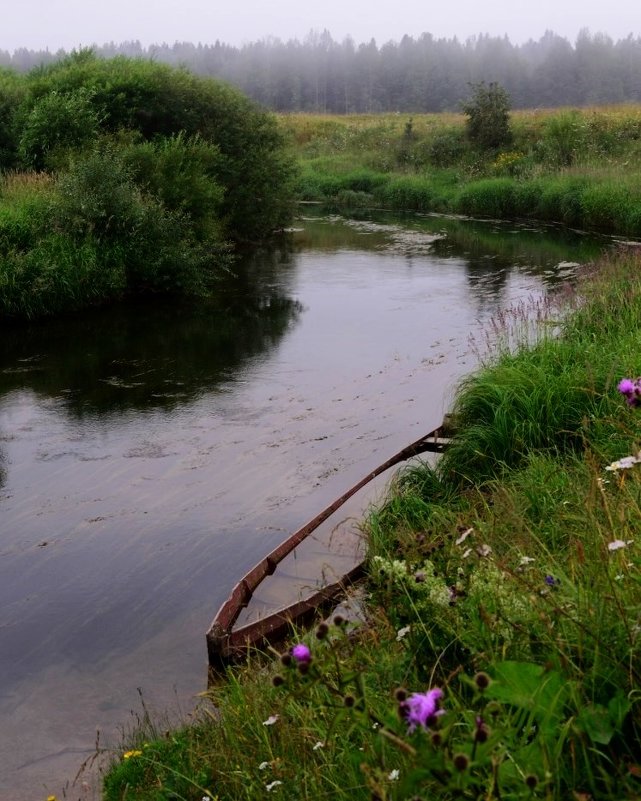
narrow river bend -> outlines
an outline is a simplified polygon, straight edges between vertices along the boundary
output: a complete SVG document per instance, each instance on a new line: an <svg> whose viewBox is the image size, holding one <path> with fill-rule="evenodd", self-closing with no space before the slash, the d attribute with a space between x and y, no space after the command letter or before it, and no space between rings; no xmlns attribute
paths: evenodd
<svg viewBox="0 0 641 801"><path fill-rule="evenodd" d="M98 730L102 744L118 748L118 731L140 708L138 688L151 709L188 713L206 681L205 629L232 586L260 557L389 455L438 425L460 377L475 368L473 339L497 312L525 299L540 297L572 275L574 263L591 259L606 243L566 231L434 217L347 219L309 214L299 220L287 246L255 256L222 281L218 300L198 305L140 305L100 311L2 333L0 353L0 801L33 801L50 795L91 798L94 791L69 784L83 760L91 754Z"/></svg>

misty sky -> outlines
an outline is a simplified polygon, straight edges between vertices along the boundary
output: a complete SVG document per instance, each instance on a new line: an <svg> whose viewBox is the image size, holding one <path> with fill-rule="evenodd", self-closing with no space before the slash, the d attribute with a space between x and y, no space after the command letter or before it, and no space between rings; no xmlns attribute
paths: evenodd
<svg viewBox="0 0 641 801"><path fill-rule="evenodd" d="M52 50L139 39L144 47L156 43L182 41L212 43L217 40L236 45L269 37L304 39L309 31L328 29L336 41L350 35L357 44L374 38L379 46L389 40L399 41L405 33L417 38L424 31L440 37L465 39L477 33L507 34L513 43L539 38L548 28L574 42L581 27L608 34L615 40L631 34L641 36L641 10L637 0L470 0L267 0L3 0L5 8L0 24L0 49L12 51L20 47Z"/></svg>

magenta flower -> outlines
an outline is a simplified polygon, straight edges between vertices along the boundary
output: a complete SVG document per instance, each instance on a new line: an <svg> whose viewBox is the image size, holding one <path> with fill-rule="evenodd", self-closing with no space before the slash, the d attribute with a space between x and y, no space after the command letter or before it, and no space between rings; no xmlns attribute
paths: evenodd
<svg viewBox="0 0 641 801"><path fill-rule="evenodd" d="M439 703L443 695L443 691L439 688L435 688L425 693L416 693L407 698L401 705L405 718L408 724L408 732L411 733L415 730L417 726L421 726L425 729L434 724L438 716L444 714L444 710L439 708Z"/></svg>
<svg viewBox="0 0 641 801"><path fill-rule="evenodd" d="M311 662L312 657L310 649L306 645L301 643L294 646L291 650L292 657L299 663L307 663Z"/></svg>
<svg viewBox="0 0 641 801"><path fill-rule="evenodd" d="M641 377L634 380L628 378L624 378L619 383L617 388L624 396L627 404L634 407L641 406Z"/></svg>

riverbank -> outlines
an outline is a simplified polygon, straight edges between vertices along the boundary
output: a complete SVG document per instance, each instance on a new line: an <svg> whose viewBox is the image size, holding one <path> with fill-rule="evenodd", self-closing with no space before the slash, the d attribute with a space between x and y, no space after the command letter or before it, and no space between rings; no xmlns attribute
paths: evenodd
<svg viewBox="0 0 641 801"><path fill-rule="evenodd" d="M633 105L624 106L512 112L510 119L512 142L502 148L482 150L470 143L465 130L465 117L456 114L328 116L295 114L279 116L280 127L292 143L301 169L296 192L301 199L325 202L341 209L374 207L423 212L453 213L508 219L526 218L561 223L574 227L634 237L641 236L641 107Z"/></svg>
<svg viewBox="0 0 641 801"><path fill-rule="evenodd" d="M163 736L148 720L118 757L105 781L105 799L188 798L251 799L269 794L301 798L567 798L633 799L639 793L639 615L641 466L635 464L641 432L641 414L616 390L619 379L638 373L638 331L641 326L641 255L627 248L589 268L540 324L538 340L514 351L507 343L531 335L496 323L494 358L462 385L453 408L461 430L453 446L434 469L424 466L402 476L388 503L367 521L370 546L368 577L370 626L355 639L341 621L303 637L307 646L281 658L255 655L246 668L232 670L210 693L197 724Z"/></svg>

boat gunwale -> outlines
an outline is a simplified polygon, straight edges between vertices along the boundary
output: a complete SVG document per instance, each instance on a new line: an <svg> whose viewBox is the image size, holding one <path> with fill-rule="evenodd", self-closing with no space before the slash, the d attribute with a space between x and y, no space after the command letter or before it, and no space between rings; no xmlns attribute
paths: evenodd
<svg viewBox="0 0 641 801"><path fill-rule="evenodd" d="M255 591L265 578L274 573L279 563L288 555L308 536L357 492L379 475L397 464L425 452L442 453L448 445L447 430L444 423L438 427L399 451L368 474L307 523L293 533L251 568L236 584L218 610L206 634L209 663L213 668L238 659L247 653L249 647L275 639L290 625L314 612L325 603L336 598L363 572L364 565L362 561L344 574L339 580L314 591L309 595L235 631L233 627L243 609L249 604Z"/></svg>

